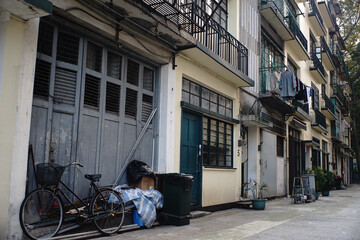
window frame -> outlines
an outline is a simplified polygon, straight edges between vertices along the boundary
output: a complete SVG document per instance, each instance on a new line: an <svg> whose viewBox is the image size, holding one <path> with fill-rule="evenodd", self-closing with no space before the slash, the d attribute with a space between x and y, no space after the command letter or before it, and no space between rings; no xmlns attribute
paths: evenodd
<svg viewBox="0 0 360 240"><path fill-rule="evenodd" d="M202 151L203 151L202 156L202 162L204 167L215 168L233 168L234 154L233 152L234 148L234 142L233 138L234 134L234 125L230 123L213 118L209 116L204 115L203 118L203 129L202 127L203 132L202 137L203 135L202 146L203 144ZM216 133L215 140L216 138L215 146L211 146L211 130L212 132L211 126L212 122L216 122L216 130L215 135ZM215 163L216 164L212 163L211 154L211 147L215 148ZM220 164L221 151L220 144L224 145L223 150L223 165ZM224 131L222 133L219 131L220 127L220 124L223 124ZM223 142L221 144L219 135L223 133ZM229 145L229 152L225 151ZM226 159L231 158L228 160ZM230 127L230 129L227 128Z"/></svg>

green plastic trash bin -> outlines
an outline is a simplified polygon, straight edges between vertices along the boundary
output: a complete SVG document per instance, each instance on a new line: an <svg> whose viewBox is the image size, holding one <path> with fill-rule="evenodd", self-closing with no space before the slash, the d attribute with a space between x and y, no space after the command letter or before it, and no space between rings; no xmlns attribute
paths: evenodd
<svg viewBox="0 0 360 240"><path fill-rule="evenodd" d="M173 225L180 226L189 224L190 220L191 191L193 183L193 176L185 174L167 174L162 176L163 185L163 189L164 205L161 213L159 217L160 224Z"/></svg>

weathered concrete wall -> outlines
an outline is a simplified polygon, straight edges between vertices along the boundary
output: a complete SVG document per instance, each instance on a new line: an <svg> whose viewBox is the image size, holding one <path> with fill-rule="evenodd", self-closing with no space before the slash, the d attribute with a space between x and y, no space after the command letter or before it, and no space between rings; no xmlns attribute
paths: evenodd
<svg viewBox="0 0 360 240"><path fill-rule="evenodd" d="M2 90L0 105L1 112L0 141L0 157L2 160L2 166L0 170L0 189L2 189L2 194L0 202L0 238L15 239L21 239L22 235L19 224L19 209L25 193L28 145L30 125L33 83L37 41L38 23L38 19L31 20L24 22L14 18L9 19L6 30L4 62L2 76Z"/></svg>

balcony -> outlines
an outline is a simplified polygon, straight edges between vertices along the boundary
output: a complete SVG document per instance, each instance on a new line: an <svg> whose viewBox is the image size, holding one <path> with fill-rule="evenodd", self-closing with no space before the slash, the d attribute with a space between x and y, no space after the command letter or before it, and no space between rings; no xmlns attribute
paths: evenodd
<svg viewBox="0 0 360 240"><path fill-rule="evenodd" d="M196 44L183 47L179 50L183 55L208 69L210 69L215 72L221 73L222 77L240 87L253 86L255 82L247 76L248 72L248 49L242 44L224 28L218 23L204 10L194 2L179 5L178 1L158 0L143 0L144 3L153 9L158 13L177 25L179 29L186 31L196 39Z"/></svg>
<svg viewBox="0 0 360 240"><path fill-rule="evenodd" d="M310 11L308 15L310 23L311 24L313 28L313 32L318 36L322 36L326 35L326 31L323 25L323 20L321 16L316 3L315 0L309 0L309 5Z"/></svg>
<svg viewBox="0 0 360 240"><path fill-rule="evenodd" d="M319 84L323 84L327 83L327 82L324 76L325 75L325 71L323 66L321 62L318 58L315 52L312 52L311 57L312 62L312 66L310 66L310 72L312 75L316 80Z"/></svg>
<svg viewBox="0 0 360 240"><path fill-rule="evenodd" d="M299 118L304 121L305 120L312 121L312 117L309 114L309 104L307 103L305 104L295 100L293 102L292 100L293 109L294 107L295 111L293 115Z"/></svg>
<svg viewBox="0 0 360 240"><path fill-rule="evenodd" d="M339 84L335 84L331 87L333 87L333 97L336 99L337 103L336 105L341 109L346 111L346 106L345 109L342 109L344 104L348 103L347 102L346 95L345 97L344 92L343 90Z"/></svg>
<svg viewBox="0 0 360 240"><path fill-rule="evenodd" d="M318 131L322 133L327 133L328 131L327 132L326 118L319 110L315 109L314 110L314 115L315 122L311 124L312 127Z"/></svg>
<svg viewBox="0 0 360 240"><path fill-rule="evenodd" d="M322 104L321 111L327 118L331 120L335 120L336 119L335 114L335 106L331 101L328 96L327 97L324 93L322 97L323 99Z"/></svg>
<svg viewBox="0 0 360 240"><path fill-rule="evenodd" d="M322 61L325 66L328 70L335 70L335 66L332 59L332 53L324 37L321 37L321 41L322 57Z"/></svg>
<svg viewBox="0 0 360 240"><path fill-rule="evenodd" d="M341 143L340 125L340 120L333 120L335 121L331 121L331 132L332 140L337 143Z"/></svg>
<svg viewBox="0 0 360 240"><path fill-rule="evenodd" d="M332 42L332 55L333 61L336 67L339 67L341 64L343 60L341 51L338 45L338 43L334 42Z"/></svg>
<svg viewBox="0 0 360 240"><path fill-rule="evenodd" d="M301 31L298 23L296 19L296 13L292 9L287 0L262 0L260 4L259 10L262 15L266 20L283 40L289 43L291 47L301 60L309 60L310 58L307 52L307 40Z"/></svg>
<svg viewBox="0 0 360 240"><path fill-rule="evenodd" d="M350 77L348 69L346 64L344 63L346 62L342 62L341 66L339 68L339 75L341 80L346 82L348 81Z"/></svg>
<svg viewBox="0 0 360 240"><path fill-rule="evenodd" d="M266 67L260 68L261 83L260 87L261 87L260 95L259 96L259 100L262 104L264 106L268 107L269 109L273 109L285 115L294 115L302 120L306 120L311 121L311 118L309 114L309 104L303 104L295 100L291 101L284 101L282 97L280 96L280 92L278 80L278 76L280 76L281 70L285 68L282 66L277 67Z"/></svg>
<svg viewBox="0 0 360 240"><path fill-rule="evenodd" d="M318 8L320 13L323 18L324 22L328 28L334 27L333 21L332 20L332 16L328 7L326 1L319 1L318 4Z"/></svg>

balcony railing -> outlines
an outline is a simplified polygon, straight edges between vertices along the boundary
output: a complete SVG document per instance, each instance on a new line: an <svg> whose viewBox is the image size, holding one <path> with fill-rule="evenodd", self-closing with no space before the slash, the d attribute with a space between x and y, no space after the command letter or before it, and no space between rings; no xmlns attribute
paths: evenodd
<svg viewBox="0 0 360 240"><path fill-rule="evenodd" d="M314 108L315 116L315 123L320 125L321 126L325 129L326 129L326 118L319 110L315 109Z"/></svg>
<svg viewBox="0 0 360 240"><path fill-rule="evenodd" d="M296 20L295 16L291 14L288 15L289 22L289 26L294 35L296 36L301 43L305 50L307 51L307 40L301 31L297 21Z"/></svg>
<svg viewBox="0 0 360 240"><path fill-rule="evenodd" d="M203 9L194 2L183 4L180 3L176 0L143 0L144 3L149 6L175 24L181 29L185 30L197 39L197 41L242 72L247 75L248 73L248 49L242 44L217 22Z"/></svg>
<svg viewBox="0 0 360 240"><path fill-rule="evenodd" d="M334 84L336 85L333 85L333 92L335 96L337 96L341 103L342 105L345 102L346 98L343 92L343 90L338 84Z"/></svg>
<svg viewBox="0 0 360 240"><path fill-rule="evenodd" d="M296 19L296 14L292 9L292 8L287 1L288 0L262 0L260 5L265 5L269 3L273 3L278 12L281 14L284 20L285 25L289 27L294 36L296 36L301 43L305 50L307 51L307 40L301 31L298 23Z"/></svg>
<svg viewBox="0 0 360 240"><path fill-rule="evenodd" d="M225 60L242 72L248 75L248 49L243 45L224 28L212 18L209 19L210 16L200 7L194 3L182 5L182 9L191 9L191 18L193 22L194 27L192 28L190 33L202 44L206 47ZM203 31L197 31L195 25L199 26L203 26Z"/></svg>
<svg viewBox="0 0 360 240"><path fill-rule="evenodd" d="M331 52L330 48L327 43L324 37L321 37L321 44L323 51L324 51L330 56L331 56Z"/></svg>
<svg viewBox="0 0 360 240"><path fill-rule="evenodd" d="M292 103L294 107L298 107L302 109L302 110L308 114L309 114L309 104L304 104L295 100L292 102Z"/></svg>
<svg viewBox="0 0 360 240"><path fill-rule="evenodd" d="M335 115L335 106L331 101L328 96L327 97L324 93L323 98L325 103L325 107L328 109Z"/></svg>
<svg viewBox="0 0 360 240"><path fill-rule="evenodd" d="M338 61L341 62L343 61L342 54L340 49L337 43L335 42L333 42L332 45L332 52L335 57L337 57Z"/></svg>
<svg viewBox="0 0 360 240"><path fill-rule="evenodd" d="M309 1L310 5L310 10L313 14L317 16L322 26L323 24L323 20L316 4L314 0L311 0Z"/></svg>
<svg viewBox="0 0 360 240"><path fill-rule="evenodd" d="M333 120L335 121L331 121L331 135L332 137L336 137L339 141L341 139L340 132L340 123L339 125L340 120Z"/></svg>
<svg viewBox="0 0 360 240"><path fill-rule="evenodd" d="M316 55L315 51L314 53L313 51L311 54L311 59L313 62L313 68L318 70L322 73L323 77L325 75L325 71L323 66L321 62Z"/></svg>

